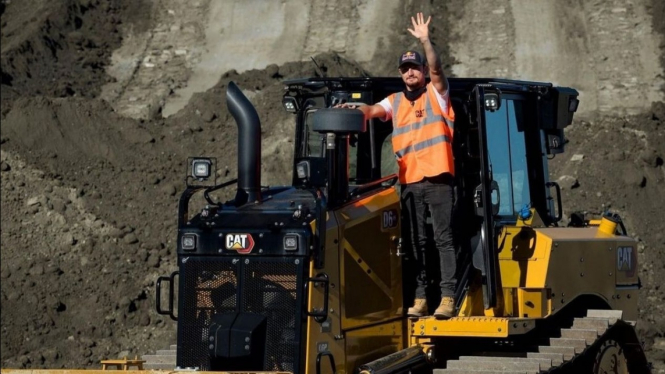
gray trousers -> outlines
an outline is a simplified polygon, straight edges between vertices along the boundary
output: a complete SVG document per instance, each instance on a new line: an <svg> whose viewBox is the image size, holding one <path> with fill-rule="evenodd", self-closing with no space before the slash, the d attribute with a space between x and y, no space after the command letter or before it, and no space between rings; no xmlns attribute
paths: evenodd
<svg viewBox="0 0 665 374"><path fill-rule="evenodd" d="M426 249L428 241L426 226L426 211L430 211L433 229L433 241L439 255L441 279L440 285L442 297L447 296L454 296L456 284L456 259L451 226L453 207L453 177L449 174L444 174L431 178L425 178L422 182L401 185L402 223L408 225L409 238L415 263L416 281L415 298L426 298L426 288L428 284L427 263L427 253Z"/></svg>

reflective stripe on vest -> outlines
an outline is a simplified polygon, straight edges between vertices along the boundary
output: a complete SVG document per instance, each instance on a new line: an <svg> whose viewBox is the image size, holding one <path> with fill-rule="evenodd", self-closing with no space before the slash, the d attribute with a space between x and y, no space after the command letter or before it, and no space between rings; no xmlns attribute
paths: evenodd
<svg viewBox="0 0 665 374"><path fill-rule="evenodd" d="M443 122L450 128L451 132L454 130L454 122L448 119L442 115L435 115L432 110L431 105L429 105L429 100L430 99L426 98L426 117L424 121L417 122L393 129L393 136L397 136L433 123L439 122ZM400 92L394 101L398 105L393 105L393 113L396 113L395 108L399 106L400 98L404 94Z"/></svg>
<svg viewBox="0 0 665 374"><path fill-rule="evenodd" d="M409 146L396 152L396 155L401 158L407 154L413 151L418 151L437 144L444 142L451 143L451 141L447 135L441 135Z"/></svg>

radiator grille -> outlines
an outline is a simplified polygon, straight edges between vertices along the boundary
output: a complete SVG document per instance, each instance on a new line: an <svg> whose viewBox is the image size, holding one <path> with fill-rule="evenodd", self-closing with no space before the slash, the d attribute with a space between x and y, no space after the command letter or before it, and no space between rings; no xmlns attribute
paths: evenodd
<svg viewBox="0 0 665 374"><path fill-rule="evenodd" d="M181 367L197 367L201 370L209 370L208 344L207 337L211 318L214 314L226 312L248 312L263 315L267 318L266 346L263 371L297 371L300 356L299 347L300 343L303 282L304 265L302 259L296 264L295 258L235 258L190 258L180 265L180 277L178 329L178 350L177 365Z"/></svg>
<svg viewBox="0 0 665 374"><path fill-rule="evenodd" d="M266 350L266 370L293 371L294 367L293 358L297 356L297 348L295 336L295 315L294 311L298 310L296 302L297 281L295 275L297 265L284 263L269 263L253 261L245 266L242 279L244 287L243 295L241 299L241 310L268 316Z"/></svg>

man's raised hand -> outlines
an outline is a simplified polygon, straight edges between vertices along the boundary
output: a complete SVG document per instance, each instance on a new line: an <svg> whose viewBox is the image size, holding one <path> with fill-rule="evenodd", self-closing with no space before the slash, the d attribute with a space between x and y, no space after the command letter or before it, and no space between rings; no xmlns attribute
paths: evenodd
<svg viewBox="0 0 665 374"><path fill-rule="evenodd" d="M431 16L430 15L425 23L423 12L418 12L415 18L411 17L412 24L414 29L408 28L408 30L410 33L421 41L429 39L429 31L428 26L431 20Z"/></svg>

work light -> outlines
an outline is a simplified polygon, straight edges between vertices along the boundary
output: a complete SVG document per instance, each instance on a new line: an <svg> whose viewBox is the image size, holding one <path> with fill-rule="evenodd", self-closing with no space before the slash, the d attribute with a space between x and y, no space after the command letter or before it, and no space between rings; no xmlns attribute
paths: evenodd
<svg viewBox="0 0 665 374"><path fill-rule="evenodd" d="M209 178L211 174L211 159L194 159L192 162L192 177L200 181L203 181Z"/></svg>

